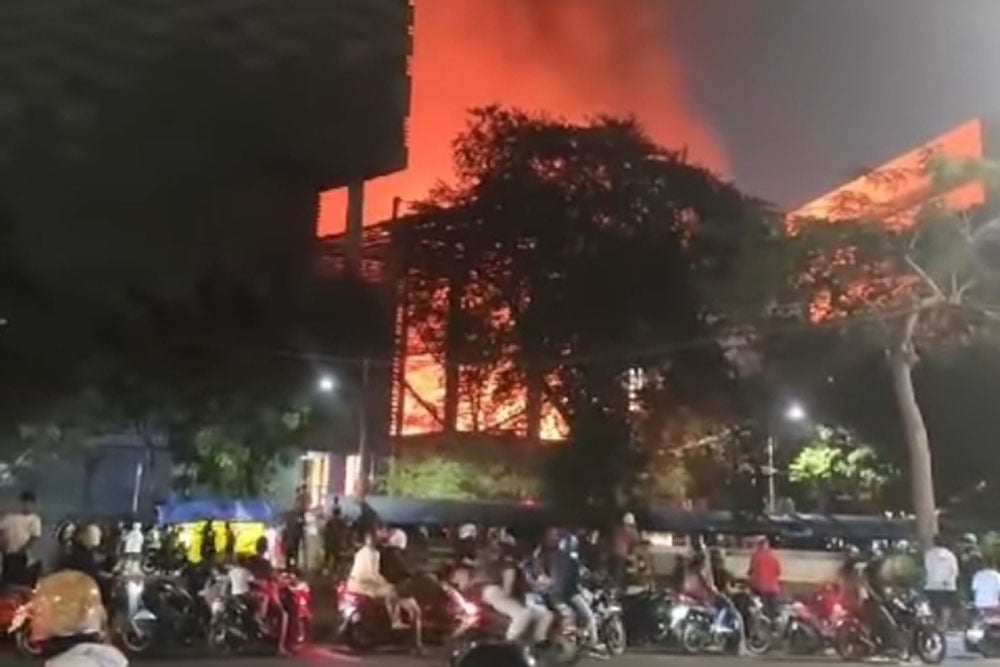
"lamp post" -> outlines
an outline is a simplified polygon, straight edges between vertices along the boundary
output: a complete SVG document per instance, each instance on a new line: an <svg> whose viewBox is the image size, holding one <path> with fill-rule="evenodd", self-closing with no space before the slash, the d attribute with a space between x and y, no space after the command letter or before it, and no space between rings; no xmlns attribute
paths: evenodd
<svg viewBox="0 0 1000 667"><path fill-rule="evenodd" d="M366 401L369 370L369 361L366 357L362 362L361 375L361 382L357 399L354 403L358 424L358 434L357 449L359 473L356 492L359 498L363 499L367 494L369 489L370 467L369 461L367 411ZM332 394L337 391L339 384L336 377L330 374L322 374L317 381L317 390L323 394Z"/></svg>
<svg viewBox="0 0 1000 667"><path fill-rule="evenodd" d="M777 505L776 480L777 471L775 466L776 442L774 430L770 429L767 441L767 466L768 488L767 510L769 514L774 514ZM792 401L786 408L783 414L784 421L791 423L800 423L807 419L807 412L800 402Z"/></svg>

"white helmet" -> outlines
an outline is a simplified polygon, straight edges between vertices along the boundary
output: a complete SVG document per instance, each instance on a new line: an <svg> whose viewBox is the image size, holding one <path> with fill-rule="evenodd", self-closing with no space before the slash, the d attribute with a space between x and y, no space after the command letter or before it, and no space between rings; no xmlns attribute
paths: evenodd
<svg viewBox="0 0 1000 667"><path fill-rule="evenodd" d="M625 526L634 527L636 524L636 519L633 513L629 512L623 515L623 523Z"/></svg>
<svg viewBox="0 0 1000 667"><path fill-rule="evenodd" d="M386 541L387 545L397 549L403 550L407 549L408 539L406 532L400 528L396 528L391 531Z"/></svg>
<svg viewBox="0 0 1000 667"><path fill-rule="evenodd" d="M88 524L75 533L81 545L88 548L95 549L100 546L102 538L102 531L96 524Z"/></svg>
<svg viewBox="0 0 1000 667"><path fill-rule="evenodd" d="M475 525L470 523L461 525L458 531L458 540L473 540L477 538L478 531Z"/></svg>

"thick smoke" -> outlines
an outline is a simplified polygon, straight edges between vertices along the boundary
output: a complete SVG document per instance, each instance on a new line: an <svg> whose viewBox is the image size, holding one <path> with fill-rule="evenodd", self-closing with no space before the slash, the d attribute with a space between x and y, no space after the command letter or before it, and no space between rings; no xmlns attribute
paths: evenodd
<svg viewBox="0 0 1000 667"><path fill-rule="evenodd" d="M545 111L574 120L602 113L635 114L655 139L670 147L687 147L692 158L722 172L729 166L722 144L685 98L686 85L683 60L672 47L670 7L676 6L661 0L416 0L410 164L405 172L368 184L365 221L372 222L387 218L395 195L409 201L423 196L434 181L450 176L450 141L463 126L467 108L495 103ZM336 232L343 228L343 197L339 192L324 196L320 233Z"/></svg>

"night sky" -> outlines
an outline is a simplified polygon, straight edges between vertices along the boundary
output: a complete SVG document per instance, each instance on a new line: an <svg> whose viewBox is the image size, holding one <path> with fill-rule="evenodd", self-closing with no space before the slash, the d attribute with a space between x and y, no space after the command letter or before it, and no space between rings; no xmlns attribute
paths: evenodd
<svg viewBox="0 0 1000 667"><path fill-rule="evenodd" d="M387 218L393 196L408 201L422 197L435 180L449 177L450 142L462 125L466 108L496 103L544 111L576 121L598 113L635 114L656 141L671 147L688 146L691 156L730 177L743 189L788 209L796 206L977 114L1000 117L1000 0L416 0L410 131L410 169L368 185L366 222ZM319 231L338 232L343 226L343 196L324 196Z"/></svg>
<svg viewBox="0 0 1000 667"><path fill-rule="evenodd" d="M736 181L746 190L787 207L799 204L845 181L865 167L871 167L973 115L1000 118L1000 1L984 0L670 0L677 8L672 34L679 38L688 76L688 96L722 137Z"/></svg>

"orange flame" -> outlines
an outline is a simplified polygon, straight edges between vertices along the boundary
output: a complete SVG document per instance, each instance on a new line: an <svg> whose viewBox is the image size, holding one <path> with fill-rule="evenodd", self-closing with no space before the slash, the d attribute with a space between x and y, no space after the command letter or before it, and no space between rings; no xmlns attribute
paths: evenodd
<svg viewBox="0 0 1000 667"><path fill-rule="evenodd" d="M413 91L410 125L410 167L401 173L370 182L366 192L365 220L372 223L389 217L394 196L409 201L423 197L435 181L451 175L451 142L464 125L468 108L496 103L549 112L574 121L602 113L634 114L655 140L669 147L688 149L691 158L721 172L729 168L727 155L713 130L702 121L683 95L686 88L683 61L671 46L669 5L655 0L501 0L416 0L412 67ZM320 234L339 233L344 227L344 192L332 191L322 195L318 229Z"/></svg>

